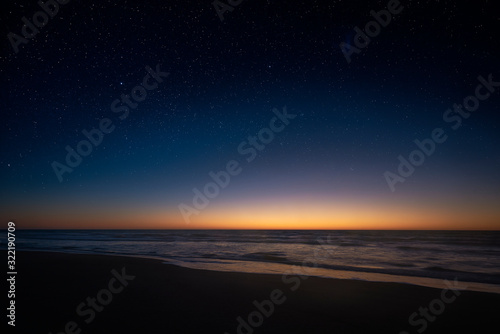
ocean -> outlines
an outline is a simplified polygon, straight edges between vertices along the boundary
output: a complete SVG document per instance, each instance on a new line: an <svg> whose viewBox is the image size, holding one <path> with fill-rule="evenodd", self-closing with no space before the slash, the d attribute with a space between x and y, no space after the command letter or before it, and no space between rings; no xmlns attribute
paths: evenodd
<svg viewBox="0 0 500 334"><path fill-rule="evenodd" d="M445 280L457 280L471 290L500 293L500 232L482 231L370 231L238 230L18 230L16 234L16 246L18 250L37 251L54 251L68 253L120 255L161 259L166 263L197 269L278 274L298 274L324 277L407 283L441 288L445 286Z"/></svg>

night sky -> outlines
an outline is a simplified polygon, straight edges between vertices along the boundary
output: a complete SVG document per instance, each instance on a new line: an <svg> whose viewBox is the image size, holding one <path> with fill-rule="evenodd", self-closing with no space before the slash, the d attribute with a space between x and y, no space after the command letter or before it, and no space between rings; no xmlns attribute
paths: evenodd
<svg viewBox="0 0 500 334"><path fill-rule="evenodd" d="M10 32L22 38L23 16L33 23L33 15L42 9L35 0L1 2L2 51L0 61L1 154L0 169L2 180L0 207L2 221L16 221L18 228L247 228L500 229L500 87L481 88L481 94L489 94L455 131L442 115L474 94L481 78L500 83L500 17L492 1L400 1L400 12L348 61L339 46L355 47L355 26L364 30L365 24L375 19L369 13L387 8L388 1L296 1L248 0L223 13L222 22L211 1L136 1L128 0L70 1L60 7L34 37L18 43L18 53L9 39ZM434 128L441 128L446 138L405 181L396 183L392 191L384 172L398 173L399 155L407 159L417 147L414 141L430 138ZM225 170L229 161L237 161L240 172L201 210L193 206L194 188L201 190L212 180L208 173ZM53 166L55 161L66 166L67 145L76 150L79 142L87 139L82 132L101 127L111 132L93 138L101 143L74 168L58 177ZM295 117L265 145L251 161L237 147L250 148L249 136L255 136L283 111ZM196 211L187 223L178 207L182 203ZM138 103L130 99L134 87L144 84L152 89L135 90Z"/></svg>

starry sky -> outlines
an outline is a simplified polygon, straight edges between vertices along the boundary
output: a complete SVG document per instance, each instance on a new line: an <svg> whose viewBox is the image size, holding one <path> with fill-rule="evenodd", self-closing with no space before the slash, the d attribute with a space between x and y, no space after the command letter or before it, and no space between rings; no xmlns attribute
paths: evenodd
<svg viewBox="0 0 500 334"><path fill-rule="evenodd" d="M388 1L300 1L246 0L224 13L221 21L211 1L110 0L68 1L41 26L35 36L18 43L16 53L8 33L22 37L23 17L32 22L41 8L36 1L10 1L1 3L0 106L2 117L0 136L1 220L17 222L18 228L186 228L461 229L500 229L500 176L499 87L455 130L442 118L445 111L474 93L480 75L500 82L500 18L491 1L401 1L402 11L347 62L340 45L354 46L355 28L374 20L369 11L386 9ZM429 138L434 128L442 128L448 138L402 183L398 182L392 192L384 172L397 173L400 155L407 158L417 148L413 141ZM87 131L101 127L103 118L109 131L80 163L60 179L54 169L54 161L66 166L67 145L75 150ZM275 115L284 110L295 117L250 161L237 148L268 126ZM229 161L237 161L240 171L199 211L193 204L194 188L201 190L212 180L208 173L225 170ZM115 110L148 75L146 96L129 104L127 114ZM189 221L184 220L180 204L193 208Z"/></svg>

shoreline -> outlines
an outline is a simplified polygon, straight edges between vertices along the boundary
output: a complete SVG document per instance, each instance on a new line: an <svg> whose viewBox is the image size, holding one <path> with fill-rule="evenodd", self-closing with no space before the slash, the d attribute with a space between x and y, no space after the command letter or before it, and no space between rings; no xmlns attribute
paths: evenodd
<svg viewBox="0 0 500 334"><path fill-rule="evenodd" d="M317 268L307 267L307 271L306 276L329 279L358 280L368 282L378 282L404 284L440 289L445 286L444 282L452 279L421 276L414 276L372 272L343 270L324 268ZM230 265L214 269L212 263L207 263L203 264L200 262L196 264L168 259L157 256L153 256L126 254L119 254L88 252L71 252L48 250L19 250L25 252L41 252L66 254L87 255L112 256L157 260L165 264L196 270L204 270L220 272L229 272L238 273L279 275L288 272L293 268L302 267L298 265L264 262L240 261L246 263L253 268L258 265L261 269L260 271L250 270L244 270L240 265L233 269L229 269ZM460 280L464 290L471 291L500 294L500 285L478 282ZM234 262L227 259L228 263ZM225 260L218 260L221 262L227 261Z"/></svg>
<svg viewBox="0 0 500 334"><path fill-rule="evenodd" d="M408 318L423 306L427 307L443 296L443 290L407 284L312 277L289 276L285 282L280 275L226 272L192 269L165 264L161 260L111 255L74 254L51 252L17 251L18 280L16 287L16 326L24 332L61 333L70 321L85 333L199 333L238 333L239 319L243 319L248 326L248 316L259 309L254 305L264 305L266 300L283 301L274 305L272 314L264 318L261 324L251 330L256 333L367 333L399 333L403 331L417 333L418 326L410 325ZM454 301L445 305L445 311L429 323L425 333L474 332L495 328L500 299L498 294L447 289L446 299ZM112 285L113 271L135 277L118 293L112 295L112 300L87 323L90 317L88 308L85 316L78 315L77 308L89 298L105 299L102 290L118 288L116 279ZM249 333L242 326L240 333ZM278 289L282 294L273 294Z"/></svg>

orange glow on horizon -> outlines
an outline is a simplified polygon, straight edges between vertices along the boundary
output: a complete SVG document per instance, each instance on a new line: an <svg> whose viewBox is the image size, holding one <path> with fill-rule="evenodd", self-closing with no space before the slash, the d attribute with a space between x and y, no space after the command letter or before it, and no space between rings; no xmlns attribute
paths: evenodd
<svg viewBox="0 0 500 334"><path fill-rule="evenodd" d="M192 216L189 224L184 222L178 209L164 210L152 209L140 211L130 208L115 210L96 210L91 213L75 213L78 209L74 208L52 216L44 212L32 212L17 220L18 228L79 229L269 229L278 230L282 229L367 230L499 230L500 211L483 208L448 209L426 205L396 205L388 203L363 203L345 202L341 203L303 202L298 201L284 202L271 201L266 203L251 203L209 207Z"/></svg>
<svg viewBox="0 0 500 334"><path fill-rule="evenodd" d="M293 203L287 205L249 206L233 207L225 209L218 209L208 210L198 217L192 217L193 225L199 228L236 229L323 229L356 230L456 230L468 229L491 230L499 230L500 212L483 212L479 215L475 213L459 212L450 213L450 211L415 207L387 207L379 204L362 206L351 204L345 204L337 206L330 206Z"/></svg>

